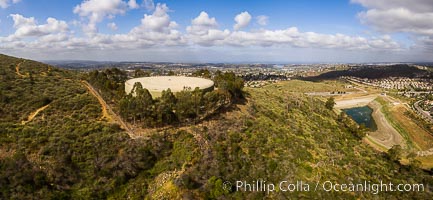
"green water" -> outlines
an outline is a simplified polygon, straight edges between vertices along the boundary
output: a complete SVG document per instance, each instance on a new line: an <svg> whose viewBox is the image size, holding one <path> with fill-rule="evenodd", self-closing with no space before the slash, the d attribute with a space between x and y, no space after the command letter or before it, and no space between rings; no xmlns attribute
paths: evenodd
<svg viewBox="0 0 433 200"><path fill-rule="evenodd" d="M360 125L363 124L372 131L373 131L377 130L377 126L372 116L372 114L373 110L369 107L368 106L364 106L362 107L358 107L347 109L343 109L344 112L351 117L354 121Z"/></svg>

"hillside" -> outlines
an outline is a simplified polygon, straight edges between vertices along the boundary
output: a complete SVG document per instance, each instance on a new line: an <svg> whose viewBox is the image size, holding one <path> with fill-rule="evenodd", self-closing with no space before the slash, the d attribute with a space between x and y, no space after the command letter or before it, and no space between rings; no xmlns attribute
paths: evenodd
<svg viewBox="0 0 433 200"><path fill-rule="evenodd" d="M316 77L311 78L314 80L319 80L334 79L343 76L352 76L362 78L376 79L392 77L405 77L410 78L431 77L430 72L420 69L416 67L403 64L396 64L398 65L376 66L363 66L353 67L349 69L345 70L337 71L332 71L324 73Z"/></svg>
<svg viewBox="0 0 433 200"><path fill-rule="evenodd" d="M61 70L41 63L4 56L0 56L1 96L0 111L0 199L51 199L55 197L73 199L98 199L103 198L141 172L152 167L160 153L142 141L129 139L128 135L115 124L111 124L100 119L102 114L99 102L86 88L81 82L78 73L70 71ZM30 121L22 123L30 115L40 108L48 106L41 111ZM158 143L159 139L155 139L153 143ZM19 72L15 69L19 65Z"/></svg>
<svg viewBox="0 0 433 200"><path fill-rule="evenodd" d="M288 198L325 199L368 199L377 198L400 199L429 199L433 194L431 190L423 192L381 192L377 195L370 192L329 192L322 190L306 192L251 192L235 191L236 180L252 182L262 179L269 183L277 183L284 180L291 182L301 181L310 183L313 191L313 183L328 181L340 183L386 182L399 183L419 183L433 185L431 172L422 171L414 165L403 166L381 153L376 152L358 138L360 131L352 121L327 109L321 99L306 96L302 93L288 92L294 83L299 87L307 84L291 81L266 86L262 88L245 90L246 101L242 104L235 105L199 124L150 132L149 137L132 139L119 125L105 120L98 100L81 81L85 76L79 72L60 69L36 62L0 55L0 176L0 199L179 199L284 199Z"/></svg>

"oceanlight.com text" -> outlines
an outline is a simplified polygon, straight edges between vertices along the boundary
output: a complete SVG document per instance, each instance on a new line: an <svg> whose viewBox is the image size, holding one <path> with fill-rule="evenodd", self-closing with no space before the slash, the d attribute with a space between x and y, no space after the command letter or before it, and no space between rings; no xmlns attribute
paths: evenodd
<svg viewBox="0 0 433 200"><path fill-rule="evenodd" d="M299 180L293 181L284 180L277 183L268 182L260 179L255 181L236 181L233 189L237 192L263 192L267 193L280 192L307 192L314 191L337 192L368 192L374 194L378 194L382 192L423 192L426 190L426 186L421 183L397 183L378 181L379 182L363 181L357 183L353 182L347 183L339 183L332 181L318 181L314 183Z"/></svg>

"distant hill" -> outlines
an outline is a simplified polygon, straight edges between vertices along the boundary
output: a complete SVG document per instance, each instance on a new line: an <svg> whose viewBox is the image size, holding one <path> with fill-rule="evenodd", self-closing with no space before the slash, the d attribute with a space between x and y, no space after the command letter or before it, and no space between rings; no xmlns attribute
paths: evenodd
<svg viewBox="0 0 433 200"><path fill-rule="evenodd" d="M286 82L257 89L248 89L246 103L233 107L203 123L178 128L174 127L143 132L143 138L132 139L116 124L110 123L102 118L101 106L98 101L81 82L88 74L58 68L34 61L0 55L0 199L267 199L430 199L433 194L430 190L423 192L381 192L377 195L370 192L327 192L322 190L314 191L314 183L329 181L337 183L380 183L419 183L433 185L433 179L430 171L424 171L412 165L403 166L393 161L386 155L375 151L358 138L363 133L349 118L338 115L325 107L325 103L319 99L306 97L301 93L287 92L294 82ZM310 191L284 192L235 192L236 180L252 183L260 179L270 183L303 181L310 184ZM301 82L299 87L309 84Z"/></svg>
<svg viewBox="0 0 433 200"><path fill-rule="evenodd" d="M343 76L352 76L362 78L376 79L392 77L405 77L409 78L422 77L430 77L431 73L413 66L411 66L404 64L398 64L400 65L374 66L364 66L352 67L351 69L338 71L333 71L324 73L316 77L313 77L310 79L317 80L334 79Z"/></svg>

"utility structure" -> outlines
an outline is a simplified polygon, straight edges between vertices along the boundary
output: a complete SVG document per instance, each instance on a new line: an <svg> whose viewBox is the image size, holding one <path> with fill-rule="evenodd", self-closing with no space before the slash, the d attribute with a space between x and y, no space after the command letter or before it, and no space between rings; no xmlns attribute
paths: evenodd
<svg viewBox="0 0 433 200"><path fill-rule="evenodd" d="M214 88L214 83L212 80L201 78L196 77L176 76L154 76L152 77L142 77L138 78L130 79L125 82L125 91L127 94L131 93L135 83L140 82L143 88L145 88L149 91L153 98L160 97L163 90L169 89L174 93L179 92L185 89L185 88L189 88L193 90L198 87L200 90L207 91L212 91Z"/></svg>

